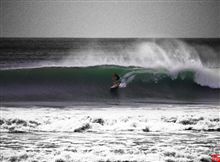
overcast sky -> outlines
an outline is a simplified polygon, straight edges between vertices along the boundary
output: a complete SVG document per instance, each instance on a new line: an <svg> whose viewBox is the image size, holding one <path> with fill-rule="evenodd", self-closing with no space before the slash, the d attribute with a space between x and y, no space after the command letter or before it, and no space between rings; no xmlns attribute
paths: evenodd
<svg viewBox="0 0 220 162"><path fill-rule="evenodd" d="M123 0L115 1L110 0L106 1L101 0L97 1L92 0L88 1L54 0L1 0L0 21L0 36L3 37L216 37L220 37L220 0L158 0L152 1L146 0L130 1L132 0L121 1Z"/></svg>

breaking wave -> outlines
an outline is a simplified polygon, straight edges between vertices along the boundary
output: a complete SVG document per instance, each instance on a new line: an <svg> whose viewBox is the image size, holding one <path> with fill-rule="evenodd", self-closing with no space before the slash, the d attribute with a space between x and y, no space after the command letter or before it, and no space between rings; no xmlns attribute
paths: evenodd
<svg viewBox="0 0 220 162"><path fill-rule="evenodd" d="M95 101L95 102L119 99L129 102L139 99L147 102L151 100L157 101L161 101L165 100L170 101L205 102L214 101L218 102L220 93L220 76L216 75L217 70L213 71L214 70L199 71L195 69L182 69L178 71L169 71L166 69L151 69L132 67L104 66L99 66L97 67L76 68L58 67L37 68L31 69L24 69L2 70L0 72L0 77L4 79L0 79L0 86L2 93L0 95L3 101L52 101ZM110 92L109 88L112 85L111 76L115 71L121 76L121 80L123 87L114 92Z"/></svg>
<svg viewBox="0 0 220 162"><path fill-rule="evenodd" d="M35 100L44 101L97 101L105 99L107 100L115 97L129 101L132 99L139 99L146 101L161 101L165 100L170 101L183 101L198 102L217 101L220 95L220 65L219 44L218 40L199 40L202 44L195 40L190 41L174 39L105 39L76 39L72 40L38 40L26 41L28 40L15 41L15 45L20 43L20 46L14 46L12 42L3 41L0 65L0 78L0 88L2 92L0 96L4 101L9 101L26 100L31 101ZM109 93L109 88L112 84L111 77L112 73L118 73L121 77L124 88L120 89L116 94Z"/></svg>

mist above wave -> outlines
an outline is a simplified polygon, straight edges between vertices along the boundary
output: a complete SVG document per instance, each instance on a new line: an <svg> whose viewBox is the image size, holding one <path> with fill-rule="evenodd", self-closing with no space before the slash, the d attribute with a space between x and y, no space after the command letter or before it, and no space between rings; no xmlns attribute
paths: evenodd
<svg viewBox="0 0 220 162"><path fill-rule="evenodd" d="M148 41L139 43L135 43L130 47L121 47L119 51L106 51L105 49L97 50L93 49L92 47L87 50L74 53L69 52L69 54L60 60L56 62L52 62L42 63L51 66L74 67L96 66L99 65L104 65L131 66L156 69L160 68L164 68L169 71L171 76L175 78L179 72L184 70L191 69L196 73L195 77L195 81L199 84L203 86L208 86L214 88L220 88L220 80L219 69L220 59L218 55L211 47L205 46L193 46L186 43L180 40L166 40L166 39L159 42L153 41Z"/></svg>
<svg viewBox="0 0 220 162"><path fill-rule="evenodd" d="M199 39L199 44L197 39L188 41L183 39L74 39L64 40L60 39L50 40L45 39L39 40L31 40L32 41L24 40L18 41L18 40L2 42L1 50L2 54L1 58L0 67L5 68L32 67L57 66L66 67L81 67L105 65L131 66L135 66L147 68L165 67L169 69L177 67L200 67L215 68L219 67L219 62L220 58L218 41L212 39L208 40Z"/></svg>
<svg viewBox="0 0 220 162"><path fill-rule="evenodd" d="M219 67L219 57L217 52L210 47L206 46L196 46L190 45L183 41L175 39L170 40L168 39L157 41L150 41L134 42L131 44L125 46L122 41L118 43L117 47L109 45L108 47L102 47L102 45L96 44L89 45L86 49L70 50L60 59L56 61L52 61L48 60L39 64L42 66L50 66L73 67L82 67L102 65L134 66L148 68L152 68L163 67L168 69L185 68L193 68L197 67L212 68Z"/></svg>

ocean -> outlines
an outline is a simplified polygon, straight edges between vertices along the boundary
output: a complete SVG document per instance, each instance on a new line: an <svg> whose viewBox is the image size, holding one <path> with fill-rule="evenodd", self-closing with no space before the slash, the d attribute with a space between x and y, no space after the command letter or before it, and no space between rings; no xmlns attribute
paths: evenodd
<svg viewBox="0 0 220 162"><path fill-rule="evenodd" d="M38 161L67 162L71 161L84 162L157 162L167 161L184 162L211 161L211 154L220 154L220 39L200 38L194 39L154 38L0 38L0 107L0 161ZM122 86L115 90L110 90L112 83L112 76L115 72L119 75Z"/></svg>

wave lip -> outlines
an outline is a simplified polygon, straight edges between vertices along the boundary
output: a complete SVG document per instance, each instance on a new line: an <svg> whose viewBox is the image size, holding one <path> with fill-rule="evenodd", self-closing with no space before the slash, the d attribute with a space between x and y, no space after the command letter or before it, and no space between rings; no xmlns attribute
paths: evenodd
<svg viewBox="0 0 220 162"><path fill-rule="evenodd" d="M84 41L75 39L71 44L71 40L63 42L61 48L57 47L56 43L48 41L43 43L39 40L40 44L31 44L17 41L13 42L4 42L2 47L3 53L2 59L0 63L0 68L38 67L85 67L94 66L111 65L128 67L131 66L147 68L152 68L163 67L171 70L180 67L188 68L193 67L220 68L219 61L219 42L215 40L208 40L202 39L198 41L194 40L189 41L182 39L124 39L123 40L117 39L84 39ZM66 43L68 44L66 48L62 48ZM9 46L12 51L8 50ZM14 53L19 55L12 55ZM32 45L36 48L33 49Z"/></svg>
<svg viewBox="0 0 220 162"><path fill-rule="evenodd" d="M63 57L56 61L52 60L53 61L48 60L40 62L39 66L79 67L97 66L106 65L124 66L127 67L131 66L147 68L152 68L163 67L169 69L181 67L189 68L190 67L206 67L210 68L219 67L219 62L216 61L219 59L218 53L212 47L190 44L178 39L161 39L154 41L151 40L139 42L134 42L129 46L124 46L123 43L119 44L119 47L111 46L111 43L109 46L101 48L94 48L100 45L89 46L88 48L75 51L75 50L69 51ZM204 54L205 50L208 54ZM205 56L209 55L210 57Z"/></svg>

